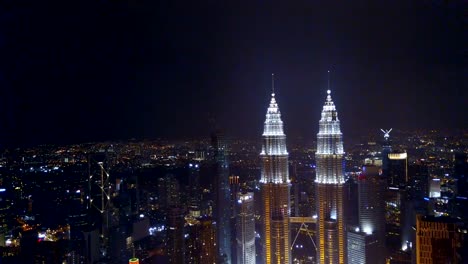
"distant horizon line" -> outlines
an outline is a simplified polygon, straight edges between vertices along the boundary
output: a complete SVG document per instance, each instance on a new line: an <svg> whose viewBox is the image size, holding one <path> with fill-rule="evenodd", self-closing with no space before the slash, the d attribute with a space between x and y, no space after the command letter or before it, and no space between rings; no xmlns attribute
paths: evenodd
<svg viewBox="0 0 468 264"><path fill-rule="evenodd" d="M61 146L80 145L95 144L118 143L129 142L133 141L137 142L168 141L172 142L189 141L211 141L211 135L207 135L205 136L170 137L161 136L155 137L132 137L124 139L123 138L113 139L106 139L102 140L98 139L92 140L62 140L62 142L53 143L49 142L37 143L27 143L14 146L6 146L6 144L0 144L0 149L31 148L43 146ZM391 137L395 137L395 135L411 133L428 133L432 132L439 133L443 133L447 136L460 136L460 134L468 133L468 128L444 128L440 129L434 128L406 129L393 128ZM376 128L374 133L371 132L375 129L370 129L359 135L343 133L347 140L344 145L347 145L351 143L348 141L355 141L364 137L375 136L376 139L383 137L380 128ZM232 136L228 133L224 133L226 130L220 130L229 141L243 140L248 141L260 141L261 135L257 137ZM287 135L287 140L300 141L316 141L316 137L310 137L310 139L303 136L295 136Z"/></svg>

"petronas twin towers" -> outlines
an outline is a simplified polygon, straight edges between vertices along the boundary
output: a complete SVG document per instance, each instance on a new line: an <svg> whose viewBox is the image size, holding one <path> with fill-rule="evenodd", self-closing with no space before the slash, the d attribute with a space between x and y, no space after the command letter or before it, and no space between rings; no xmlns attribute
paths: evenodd
<svg viewBox="0 0 468 264"><path fill-rule="evenodd" d="M328 94L324 105L319 123L319 131L317 135L316 170L316 203L317 211L316 236L317 258L319 264L332 263L345 263L345 236L343 198L344 172L343 167L344 155L342 137L337 111L331 97L331 91L327 90ZM260 155L262 160L261 181L261 191L263 228L262 233L265 264L286 264L291 263L290 214L290 183L288 169L288 154L286 146L286 136L283 130L283 123L278 105L273 91L268 109L264 126L262 150Z"/></svg>

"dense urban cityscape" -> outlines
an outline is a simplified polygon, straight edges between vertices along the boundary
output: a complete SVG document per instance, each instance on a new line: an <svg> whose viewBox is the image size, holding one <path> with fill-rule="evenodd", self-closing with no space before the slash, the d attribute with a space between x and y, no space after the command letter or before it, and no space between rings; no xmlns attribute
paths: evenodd
<svg viewBox="0 0 468 264"><path fill-rule="evenodd" d="M233 140L217 128L206 139L177 141L158 140L146 141L131 140L59 146L51 145L6 150L2 153L0 169L1 226L0 239L2 263L464 263L467 259L467 206L468 199L466 131L449 134L441 131L402 131L390 129L376 129L360 141L344 148L338 113L328 90L319 125L317 139L286 140L280 111L273 92L267 111L262 141Z"/></svg>
<svg viewBox="0 0 468 264"><path fill-rule="evenodd" d="M133 0L27 1L3 1L0 10L0 239L0 264L461 264L468 263L468 135L466 0L368 1L311 0L297 1L171 1Z"/></svg>

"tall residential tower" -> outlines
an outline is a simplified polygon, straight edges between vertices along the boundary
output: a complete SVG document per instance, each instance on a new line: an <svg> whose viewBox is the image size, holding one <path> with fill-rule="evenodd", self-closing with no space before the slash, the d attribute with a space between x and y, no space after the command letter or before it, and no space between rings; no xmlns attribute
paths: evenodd
<svg viewBox="0 0 468 264"><path fill-rule="evenodd" d="M340 123L336 109L331 97L331 91L327 90L328 94L321 114L321 118L319 122L319 133L317 134L316 171L316 181L317 223L317 253L318 263L323 264L338 264L346 263L346 235L344 219L343 195L345 182L344 175L344 154L342 136L340 129Z"/></svg>
<svg viewBox="0 0 468 264"><path fill-rule="evenodd" d="M270 104L268 108L264 125L262 151L260 155L262 160L261 182L262 215L263 225L262 236L263 242L265 263L270 264L287 264L291 263L290 237L289 230L290 202L289 198L290 190L290 183L288 171L288 153L286 149L286 137L283 130L283 123L281 119L281 115L273 92Z"/></svg>

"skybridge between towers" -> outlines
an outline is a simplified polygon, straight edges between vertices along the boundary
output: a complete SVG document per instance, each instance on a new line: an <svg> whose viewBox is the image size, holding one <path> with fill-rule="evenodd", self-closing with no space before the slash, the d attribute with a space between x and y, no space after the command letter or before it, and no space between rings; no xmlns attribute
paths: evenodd
<svg viewBox="0 0 468 264"><path fill-rule="evenodd" d="M310 238L314 247L314 250L317 251L317 250L313 236L315 236L315 225L317 222L317 218L315 217L289 217L289 220L291 225L296 224L300 224L300 226L297 230L296 234L293 241L291 245L291 251L294 247L296 242L299 235L299 234L304 233Z"/></svg>

